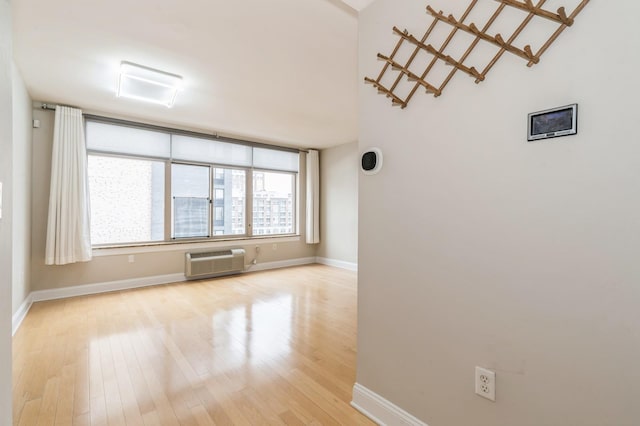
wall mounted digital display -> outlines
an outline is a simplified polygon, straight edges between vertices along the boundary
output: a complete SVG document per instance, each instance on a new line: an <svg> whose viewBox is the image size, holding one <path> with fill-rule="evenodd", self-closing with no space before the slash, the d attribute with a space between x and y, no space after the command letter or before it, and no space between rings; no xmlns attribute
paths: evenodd
<svg viewBox="0 0 640 426"><path fill-rule="evenodd" d="M577 104L574 104L532 113L528 114L528 125L527 140L531 141L562 136L572 135L577 133Z"/></svg>

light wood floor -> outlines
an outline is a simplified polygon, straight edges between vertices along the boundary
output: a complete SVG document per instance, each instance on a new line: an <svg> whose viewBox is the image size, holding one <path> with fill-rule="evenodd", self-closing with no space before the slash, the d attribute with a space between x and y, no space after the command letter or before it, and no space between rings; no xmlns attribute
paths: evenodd
<svg viewBox="0 0 640 426"><path fill-rule="evenodd" d="M350 425L373 424L349 405L355 377L356 345L356 275L352 272L320 265L246 274L236 277L152 287L34 304L13 340L13 367L14 425L191 425L330 424Z"/></svg>

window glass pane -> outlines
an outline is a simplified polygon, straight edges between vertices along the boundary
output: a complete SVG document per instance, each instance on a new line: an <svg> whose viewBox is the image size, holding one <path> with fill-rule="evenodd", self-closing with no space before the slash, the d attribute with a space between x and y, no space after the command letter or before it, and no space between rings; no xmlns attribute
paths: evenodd
<svg viewBox="0 0 640 426"><path fill-rule="evenodd" d="M91 121L86 121L86 137L87 149L91 150L123 154L137 155L164 158L169 158L170 154L170 135L167 133Z"/></svg>
<svg viewBox="0 0 640 426"><path fill-rule="evenodd" d="M93 245L158 241L164 240L164 162L94 155L90 154L88 158L88 171L91 207L91 237Z"/></svg>
<svg viewBox="0 0 640 426"><path fill-rule="evenodd" d="M215 209L215 216L214 220L217 221L223 221L224 219L224 210L223 206L216 206Z"/></svg>
<svg viewBox="0 0 640 426"><path fill-rule="evenodd" d="M223 168L214 168L214 192L215 196L214 201L214 235L242 235L246 233L246 216L245 212L246 200L246 172L242 170Z"/></svg>
<svg viewBox="0 0 640 426"><path fill-rule="evenodd" d="M257 168L297 172L299 168L299 154L295 152L291 152L272 149L254 147L253 150L253 166Z"/></svg>
<svg viewBox="0 0 640 426"><path fill-rule="evenodd" d="M260 171L254 171L253 176L253 235L287 234L294 232L294 193L295 175L288 173L284 173Z"/></svg>
<svg viewBox="0 0 640 426"><path fill-rule="evenodd" d="M174 159L190 161L205 162L239 166L251 166L251 146L213 140L193 137L178 135L174 135L172 139L172 155Z"/></svg>
<svg viewBox="0 0 640 426"><path fill-rule="evenodd" d="M172 164L171 176L173 208L172 234L174 238L203 237L209 237L209 214L210 204L209 167L177 164Z"/></svg>

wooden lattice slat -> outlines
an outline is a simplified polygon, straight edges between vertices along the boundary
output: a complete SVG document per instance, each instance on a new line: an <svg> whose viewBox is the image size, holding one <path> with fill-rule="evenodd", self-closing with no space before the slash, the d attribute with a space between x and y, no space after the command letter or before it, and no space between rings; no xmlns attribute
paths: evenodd
<svg viewBox="0 0 640 426"><path fill-rule="evenodd" d="M508 45L514 42L514 41L520 34L525 28L528 24L536 15L532 12L530 12L520 25L516 29L512 35L507 41ZM494 57L485 68L482 73L485 76L495 64L502 56L507 50L502 47ZM547 0L540 0L536 6L539 8L541 8ZM539 61L539 56L535 56L538 60L534 62L530 62L531 64L540 62ZM525 50L527 50L527 46L525 46ZM476 83L480 83L477 80Z"/></svg>
<svg viewBox="0 0 640 426"><path fill-rule="evenodd" d="M463 72L474 78L476 83L483 81L487 74L504 53L508 52L527 61L527 67L539 63L541 56L567 27L573 25L576 17L590 0L582 0L571 14L567 15L564 7L560 7L555 13L542 8L547 0L540 0L535 4L530 0L495 0L500 4L481 29L474 23L465 24L465 21L479 0L471 0L470 4L458 20L452 14L446 15L441 11L435 11L429 4L425 9L434 19L422 38L418 39L407 31L394 27L393 31L399 38L391 55L387 56L379 53L377 57L385 63L377 79L365 78L365 82L373 85L379 92L391 99L393 105L405 108L419 87L438 97L457 71ZM516 39L535 17L544 18L560 25L535 54L530 44L520 48L513 44ZM499 33L489 34L489 29L507 6L526 12L526 16L510 37L506 39ZM481 40L500 49L480 73L476 66L464 63ZM458 60L445 52L459 30L475 37L462 56ZM443 23L452 27L449 34L438 50L427 41L438 23ZM454 67L439 86L428 80L429 74L438 61ZM419 73L412 69L415 59L420 51L426 52L432 59L423 71ZM405 42L413 46L413 52L405 63L397 62L396 56ZM396 92L400 83L404 79L415 83L405 100ZM398 74L390 87L385 87L381 82L390 69Z"/></svg>

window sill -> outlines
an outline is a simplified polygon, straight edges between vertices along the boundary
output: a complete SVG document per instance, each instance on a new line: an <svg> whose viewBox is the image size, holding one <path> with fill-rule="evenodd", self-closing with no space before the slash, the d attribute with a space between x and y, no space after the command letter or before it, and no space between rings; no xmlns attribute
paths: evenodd
<svg viewBox="0 0 640 426"><path fill-rule="evenodd" d="M161 252L228 247L233 246L239 246L294 242L298 242L301 240L300 235L289 235L285 236L279 236L239 238L211 241L170 242L152 243L141 245L115 246L103 247L94 247L92 250L93 257L123 255L144 253Z"/></svg>

